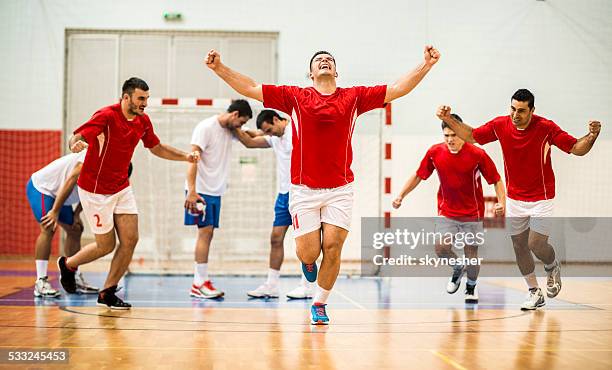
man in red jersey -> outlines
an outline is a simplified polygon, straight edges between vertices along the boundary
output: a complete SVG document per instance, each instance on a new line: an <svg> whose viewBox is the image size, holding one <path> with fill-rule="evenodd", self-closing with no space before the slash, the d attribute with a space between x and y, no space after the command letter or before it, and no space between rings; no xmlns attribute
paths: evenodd
<svg viewBox="0 0 612 370"><path fill-rule="evenodd" d="M464 248L465 256L471 260L477 258L478 246L482 244L483 233L484 201L481 179L481 174L489 184L493 184L498 200L494 208L495 214L503 216L505 205L505 190L499 174L493 162L485 151L457 137L446 123L442 122L444 141L429 148L418 169L406 182L399 195L393 202L394 209L400 207L405 196L415 189L422 180L427 180L436 169L440 182L438 193L438 214L443 217L436 224L436 234L441 236L442 243L436 246L436 253L439 257L459 260L452 248L454 243L443 243L448 240L447 235L455 235L454 247ZM463 275L467 272L467 280L465 294L465 303L478 303L478 295L476 286L480 265L472 265L454 264L453 273L447 285L447 292L452 295L459 289ZM462 123L458 115L452 114L453 118ZM464 241L471 241L475 244L468 244Z"/></svg>
<svg viewBox="0 0 612 370"><path fill-rule="evenodd" d="M441 56L431 45L424 48L424 61L393 84L370 87L359 86L342 89L336 85L337 72L335 59L329 52L321 51L314 54L309 63L310 77L313 81L312 87L262 85L224 65L218 52L211 49L206 58L206 65L238 93L263 102L265 107L283 111L292 118L292 134L291 183L289 204L298 256L306 279L311 282L317 280L318 286L311 312L313 324L328 324L329 319L326 313L326 301L339 273L341 250L349 231L353 201L353 174L350 168L353 155L351 140L357 116L370 110L383 107L387 103L409 93L425 76ZM322 251L323 258L318 279L316 261Z"/></svg>
<svg viewBox="0 0 612 370"><path fill-rule="evenodd" d="M60 281L64 289L69 293L75 293L75 272L78 266L95 260L112 252L116 245L115 230L119 239L119 245L112 260L110 270L104 285L98 296L98 305L116 309L128 309L132 306L116 296L117 284L128 268L138 239L138 212L133 192L128 179L128 168L135 148L140 140L152 153L161 158L172 160L193 162L199 160L199 152L187 153L160 142L153 129L150 119L144 112L149 96L149 88L145 81L133 77L124 82L120 102L97 111L90 120L75 130L69 142L71 151L76 153L88 148L78 181L78 192L86 219L95 235L96 243L88 245L71 257L61 257L57 260L60 271Z"/></svg>
<svg viewBox="0 0 612 370"><path fill-rule="evenodd" d="M546 218L552 216L555 193L555 180L551 162L550 148L553 144L567 153L582 156L588 153L598 137L601 126L600 121L590 121L588 134L578 140L564 131L554 122L534 114L534 95L526 89L519 89L511 98L510 115L498 117L475 129L470 126L455 119L450 114L451 108L447 106L438 107L437 116L449 125L466 142L483 144L499 140L503 154L508 197L506 216L511 218L511 234L518 267L527 282L529 293L527 300L521 306L521 310L534 310L545 305L544 296L537 283L533 254L544 263L547 276L547 297L554 298L561 290L560 266L552 246L548 244L549 226Z"/></svg>

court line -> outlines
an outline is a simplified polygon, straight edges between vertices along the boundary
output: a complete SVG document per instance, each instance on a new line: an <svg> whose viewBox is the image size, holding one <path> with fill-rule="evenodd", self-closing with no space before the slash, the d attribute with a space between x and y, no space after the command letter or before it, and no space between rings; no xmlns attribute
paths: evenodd
<svg viewBox="0 0 612 370"><path fill-rule="evenodd" d="M185 350L242 350L253 350L253 347L161 347L153 346L149 347L145 346L68 346L63 345L50 348L73 349L104 350L117 350L121 349L132 350L168 350L172 351ZM559 352L559 348L553 348L549 349L545 348L523 349L470 349L458 348L454 351L461 352ZM288 348L274 347L266 347L267 350L276 351L292 351L296 350L301 351L321 351L321 348L311 348L303 347L299 348L293 347ZM0 348L5 348L9 349L13 348L42 349L49 350L49 346L0 345ZM563 352L612 352L612 349L577 349L563 349ZM434 350L423 348L403 348L401 349L394 349L394 351L401 352L430 352ZM356 349L343 347L335 348L326 347L326 350L339 351L353 351ZM366 348L359 348L359 351L368 352L379 352L380 349L368 347Z"/></svg>
<svg viewBox="0 0 612 370"><path fill-rule="evenodd" d="M493 330L471 329L457 330L458 328L446 331L437 330L433 331L338 331L334 330L323 332L318 331L309 324L305 324L311 328L304 330L241 330L199 329L173 329L151 328L126 328L92 327L54 326L24 325L0 325L0 328L21 328L79 330L94 330L135 332L139 331L150 332L201 332L224 333L297 333L320 334L332 335L333 334L471 334L494 333L551 333L574 332L612 332L612 329L577 329L555 330Z"/></svg>
<svg viewBox="0 0 612 370"><path fill-rule="evenodd" d="M334 293L336 293L346 300L351 303L358 308L362 310L366 310L366 308L365 307L349 297L343 293L338 289L334 289Z"/></svg>
<svg viewBox="0 0 612 370"><path fill-rule="evenodd" d="M461 370L466 370L468 369L464 367L449 357L435 350L429 350L430 354L431 353L449 365L456 369Z"/></svg>
<svg viewBox="0 0 612 370"><path fill-rule="evenodd" d="M198 320L171 319L165 318L157 318L137 317L117 315L104 314L89 312L84 312L62 306L59 309L66 312L87 316L92 316L114 318L152 321L177 322L219 324L254 325L276 325L280 324L287 325L295 325L310 326L310 324L267 322L222 321ZM348 326L379 325L408 325L431 324L466 323L502 320L516 318L530 315L530 311L522 311L516 314L507 316L458 320L434 321L393 322L363 322L348 324L338 323L333 326Z"/></svg>

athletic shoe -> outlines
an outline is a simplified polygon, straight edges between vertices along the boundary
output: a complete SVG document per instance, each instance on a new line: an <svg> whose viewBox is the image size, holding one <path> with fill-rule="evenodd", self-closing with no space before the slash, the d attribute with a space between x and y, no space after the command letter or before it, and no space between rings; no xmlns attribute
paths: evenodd
<svg viewBox="0 0 612 370"><path fill-rule="evenodd" d="M555 262L555 266L553 266L550 270L545 268L547 275L547 297L552 298L556 297L560 291L562 286L560 272L560 267L559 262Z"/></svg>
<svg viewBox="0 0 612 370"><path fill-rule="evenodd" d="M46 276L40 278L35 282L34 289L33 293L35 297L52 298L59 297L60 293L58 290L54 289L48 281L48 277Z"/></svg>
<svg viewBox="0 0 612 370"><path fill-rule="evenodd" d="M102 307L106 307L111 309L122 310L128 310L131 308L131 304L125 302L114 294L117 292L117 286L113 286L99 292L97 301L97 305Z"/></svg>
<svg viewBox="0 0 612 370"><path fill-rule="evenodd" d="M540 307L544 306L546 304L543 293L540 288L533 288L529 290L529 294L526 301L521 305L521 310L535 310Z"/></svg>
<svg viewBox="0 0 612 370"><path fill-rule="evenodd" d="M254 298L279 298L279 291L278 286L274 286L264 283L258 287L258 288L247 292L247 296Z"/></svg>
<svg viewBox="0 0 612 370"><path fill-rule="evenodd" d="M67 258L63 256L59 257L57 262L60 274L60 282L62 286L67 293L76 293L77 287L75 278L76 272L71 270L67 267L66 262Z"/></svg>
<svg viewBox="0 0 612 370"><path fill-rule="evenodd" d="M224 294L224 292L218 290L213 286L211 281L207 280L200 286L193 284L192 285L190 293L190 296L200 298L204 298L209 299L222 297Z"/></svg>
<svg viewBox="0 0 612 370"><path fill-rule="evenodd" d="M459 270L457 269L453 269L453 274L450 278L446 289L449 294L454 294L459 288L461 284L461 280L466 271L465 272L465 267L464 267Z"/></svg>
<svg viewBox="0 0 612 370"><path fill-rule="evenodd" d="M300 285L295 288L286 294L287 297L291 299L308 299L313 297L313 292L310 286L309 286Z"/></svg>
<svg viewBox="0 0 612 370"><path fill-rule="evenodd" d="M317 302L311 306L311 324L316 325L328 325L329 323L329 318L326 313L326 304L319 303Z"/></svg>
<svg viewBox="0 0 612 370"><path fill-rule="evenodd" d="M466 284L465 295L465 303L470 304L477 304L478 302L478 295L477 291L476 284L472 285L470 284Z"/></svg>
<svg viewBox="0 0 612 370"><path fill-rule="evenodd" d="M306 264L302 263L302 270L305 277L308 282L315 282L317 277L317 267L316 262L311 264Z"/></svg>
<svg viewBox="0 0 612 370"><path fill-rule="evenodd" d="M99 288L91 285L84 279L83 274L80 272L76 274L75 278L77 290L78 293L85 294L96 294L99 292ZM118 288L117 291L119 290Z"/></svg>

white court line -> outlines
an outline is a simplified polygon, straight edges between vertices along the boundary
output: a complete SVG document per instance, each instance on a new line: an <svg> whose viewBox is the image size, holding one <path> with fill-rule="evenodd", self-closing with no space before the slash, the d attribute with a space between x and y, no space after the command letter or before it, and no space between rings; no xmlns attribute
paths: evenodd
<svg viewBox="0 0 612 370"><path fill-rule="evenodd" d="M343 298L347 301L351 303L358 308L362 310L366 310L366 308L365 307L349 297L340 291L340 290L337 289L333 291Z"/></svg>

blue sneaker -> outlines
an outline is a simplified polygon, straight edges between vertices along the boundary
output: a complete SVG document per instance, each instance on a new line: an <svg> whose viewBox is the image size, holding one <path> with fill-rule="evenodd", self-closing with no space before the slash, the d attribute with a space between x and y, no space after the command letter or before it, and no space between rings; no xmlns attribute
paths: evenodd
<svg viewBox="0 0 612 370"><path fill-rule="evenodd" d="M316 303L311 306L311 316L312 314L311 324L316 325L328 325L329 323L329 318L326 313L326 304Z"/></svg>
<svg viewBox="0 0 612 370"><path fill-rule="evenodd" d="M306 264L302 263L302 270L305 277L308 282L315 282L317 278L317 267L316 262L311 264Z"/></svg>

